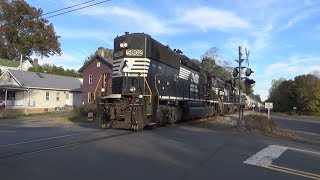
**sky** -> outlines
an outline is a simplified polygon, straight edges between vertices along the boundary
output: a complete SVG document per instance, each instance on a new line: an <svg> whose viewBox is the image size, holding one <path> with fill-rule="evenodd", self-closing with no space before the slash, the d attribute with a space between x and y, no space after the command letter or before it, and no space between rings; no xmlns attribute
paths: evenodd
<svg viewBox="0 0 320 180"><path fill-rule="evenodd" d="M136 0L112 0L92 7L47 19L54 25L57 35L61 36L60 41L63 55L38 60L42 63L49 63L66 68L78 70L83 64L84 59L94 52L100 46L113 49L113 39L118 35L122 35L126 32L145 32L161 43L168 45L172 48L181 49L187 57L199 59L206 50L212 47L217 47L221 56L233 66L238 66L235 61L238 57L238 46L250 50L249 64L243 63L255 72L249 77L255 79L254 93L260 95L263 100L267 99L272 80L281 78L290 79L302 74L307 74L315 70L320 70L320 2L316 0L237 0L230 1L220 0L164 0L158 1ZM74 5L89 0L25 0L32 6L43 9L44 13ZM90 3L95 3L103 0L97 0Z"/></svg>

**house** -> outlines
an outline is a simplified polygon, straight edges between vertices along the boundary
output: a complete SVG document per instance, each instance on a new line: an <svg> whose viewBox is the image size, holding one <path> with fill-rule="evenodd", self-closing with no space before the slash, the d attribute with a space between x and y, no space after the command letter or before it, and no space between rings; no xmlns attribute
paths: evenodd
<svg viewBox="0 0 320 180"><path fill-rule="evenodd" d="M23 61L20 65L20 61L16 61L3 59L0 58L0 68L1 72L0 74L2 74L4 72L8 69L20 70L25 71L29 71L27 70L31 67L33 67L33 63L36 64L38 64L38 60L36 58L33 62L32 60L32 63L28 60Z"/></svg>
<svg viewBox="0 0 320 180"><path fill-rule="evenodd" d="M0 102L5 105L5 111L28 114L31 113L39 113L47 111L52 111L63 110L67 108L72 110L72 107L81 105L82 82L77 78L41 73L17 70L7 69L0 77Z"/></svg>
<svg viewBox="0 0 320 180"><path fill-rule="evenodd" d="M112 83L112 58L105 56L105 52L104 48L100 47L92 58L82 67L78 70L79 72L83 74L83 87L82 96L83 104L85 104L93 102L100 93L101 89L103 88L105 89L107 94L111 93Z"/></svg>

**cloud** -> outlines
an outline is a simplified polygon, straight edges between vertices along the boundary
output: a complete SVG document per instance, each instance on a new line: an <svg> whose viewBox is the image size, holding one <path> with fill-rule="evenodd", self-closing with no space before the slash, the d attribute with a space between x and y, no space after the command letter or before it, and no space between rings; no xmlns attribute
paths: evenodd
<svg viewBox="0 0 320 180"><path fill-rule="evenodd" d="M61 56L57 55L52 56L47 58L48 57L41 58L34 56L31 58L38 58L39 60L39 64L43 65L44 64L53 64L56 66L62 66L65 68L69 69L73 69L78 70L83 64L84 59L89 55L85 53L87 52L80 51L76 51L78 52L70 53L63 53Z"/></svg>
<svg viewBox="0 0 320 180"><path fill-rule="evenodd" d="M303 11L298 13L294 12L296 14L291 18L290 18L286 24L279 28L281 29L278 30L282 31L286 30L292 27L300 22L309 18L316 13L318 13L320 10L320 8L308 8L305 10L301 10Z"/></svg>
<svg viewBox="0 0 320 180"><path fill-rule="evenodd" d="M114 34L110 33L106 32L108 31L103 31L94 29L72 28L67 28L59 26L57 26L56 29L57 34L63 38L64 39L96 39L105 42L110 45L113 45L113 42Z"/></svg>
<svg viewBox="0 0 320 180"><path fill-rule="evenodd" d="M211 29L217 30L224 31L236 28L246 29L250 27L251 26L249 22L233 13L231 11L221 10L204 6L199 6L201 7L186 9L178 9L177 14L176 21L177 23L187 25L194 26L203 30L204 31Z"/></svg>
<svg viewBox="0 0 320 180"><path fill-rule="evenodd" d="M319 68L320 64L320 56L302 55L293 55L286 60L280 61L276 63L270 65L265 69L265 73L269 75L284 74L292 74L296 75L300 74L311 73L309 72L316 69L314 68ZM316 61L319 64L315 64Z"/></svg>
<svg viewBox="0 0 320 180"><path fill-rule="evenodd" d="M152 34L174 34L180 31L178 28L170 26L167 21L160 18L148 12L141 9L135 8L112 6L105 7L103 6L95 6L79 11L80 14L89 16L101 19L110 23L116 23L117 25L129 27L138 31L145 31Z"/></svg>

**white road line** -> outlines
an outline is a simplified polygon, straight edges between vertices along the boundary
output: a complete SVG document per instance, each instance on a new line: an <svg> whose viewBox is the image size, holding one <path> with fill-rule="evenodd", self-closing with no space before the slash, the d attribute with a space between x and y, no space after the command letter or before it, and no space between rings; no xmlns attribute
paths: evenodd
<svg viewBox="0 0 320 180"><path fill-rule="evenodd" d="M4 130L0 130L0 134L2 132L6 133L11 132L9 133L13 132L17 132L15 131Z"/></svg>
<svg viewBox="0 0 320 180"><path fill-rule="evenodd" d="M305 131L301 131L289 129L285 129L283 130L294 132L305 134L315 136L320 136L320 134L316 133L307 132Z"/></svg>
<svg viewBox="0 0 320 180"><path fill-rule="evenodd" d="M291 118L287 117L283 117L271 115L271 117L276 118L288 120L292 121L307 122L312 123L316 123L316 124L320 123L320 121L316 120L310 120L296 119L294 119L298 117L293 117Z"/></svg>
<svg viewBox="0 0 320 180"><path fill-rule="evenodd" d="M313 154L315 154L320 155L320 152L312 151L306 150L295 148L291 148L289 147L288 149L299 151L308 153Z"/></svg>
<svg viewBox="0 0 320 180"><path fill-rule="evenodd" d="M6 126L19 127L40 127L38 126L24 125L19 125L9 124L0 124L0 126ZM42 127L42 126L41 125L41 127Z"/></svg>
<svg viewBox="0 0 320 180"><path fill-rule="evenodd" d="M70 134L66 135L52 137L39 139L34 140L26 141L15 143L0 145L0 149L2 147L4 147L19 145L28 143L32 143L36 142L49 140L61 138L73 136L77 135L79 134Z"/></svg>
<svg viewBox="0 0 320 180"><path fill-rule="evenodd" d="M249 158L245 161L242 163L259 166L267 166L271 165L273 160L277 158L284 152L289 148L287 147L275 145L271 145L263 149Z"/></svg>

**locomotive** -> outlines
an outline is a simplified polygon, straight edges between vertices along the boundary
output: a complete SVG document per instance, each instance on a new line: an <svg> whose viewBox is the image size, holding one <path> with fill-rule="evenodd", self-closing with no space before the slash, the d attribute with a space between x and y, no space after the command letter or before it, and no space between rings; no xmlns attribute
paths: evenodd
<svg viewBox="0 0 320 180"><path fill-rule="evenodd" d="M101 126L104 128L111 128L129 129L137 131L147 126L171 124L184 120L200 118L213 116L217 114L229 113L238 110L238 105L235 90L231 82L226 82L221 80L192 61L179 50L172 49L167 45L162 44L154 39L150 35L143 33L130 33L126 32L123 36L117 36L114 40L113 71L112 76L112 94L105 94L102 88L99 105L101 112Z"/></svg>

